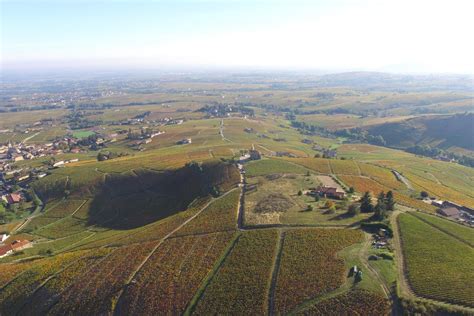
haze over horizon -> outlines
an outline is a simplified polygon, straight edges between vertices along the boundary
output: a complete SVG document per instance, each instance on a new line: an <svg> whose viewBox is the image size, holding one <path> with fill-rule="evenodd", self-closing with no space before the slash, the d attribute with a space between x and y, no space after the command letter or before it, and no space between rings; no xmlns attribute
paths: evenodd
<svg viewBox="0 0 474 316"><path fill-rule="evenodd" d="M373 0L353 1L255 1L142 1L138 2L108 0L96 1L7 1L1 1L1 67L2 71L35 69L39 70L95 68L145 68L252 69L342 71L373 71L419 73L474 73L474 45L471 40L473 2L464 0L446 1L377 1Z"/></svg>

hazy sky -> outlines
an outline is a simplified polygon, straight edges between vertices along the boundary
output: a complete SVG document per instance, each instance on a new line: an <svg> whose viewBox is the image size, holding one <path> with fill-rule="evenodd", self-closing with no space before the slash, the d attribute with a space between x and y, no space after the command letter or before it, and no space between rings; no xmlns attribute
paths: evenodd
<svg viewBox="0 0 474 316"><path fill-rule="evenodd" d="M214 66L289 69L293 68L331 70L371 70L413 72L441 72L474 73L473 24L474 0L426 1L422 0L298 1L240 1L236 0L208 1L134 1L104 0L100 1L72 0L41 1L1 0L1 65L6 68L17 67L137 66Z"/></svg>

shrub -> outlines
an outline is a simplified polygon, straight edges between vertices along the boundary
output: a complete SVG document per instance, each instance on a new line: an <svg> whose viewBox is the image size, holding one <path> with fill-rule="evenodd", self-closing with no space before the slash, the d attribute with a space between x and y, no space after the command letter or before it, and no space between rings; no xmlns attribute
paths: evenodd
<svg viewBox="0 0 474 316"><path fill-rule="evenodd" d="M358 205L356 204L352 204L350 205L349 206L348 211L347 213L352 216L355 216L359 214L360 213L360 209Z"/></svg>

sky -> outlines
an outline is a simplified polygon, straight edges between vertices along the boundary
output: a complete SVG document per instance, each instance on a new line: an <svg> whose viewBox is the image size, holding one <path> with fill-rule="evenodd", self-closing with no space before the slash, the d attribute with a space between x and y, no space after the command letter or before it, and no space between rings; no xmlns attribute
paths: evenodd
<svg viewBox="0 0 474 316"><path fill-rule="evenodd" d="M472 39L474 4L473 0L393 0L334 0L330 1L210 0L167 1L121 0L49 0L0 0L1 20L1 69L100 67L181 67L271 69L292 70L351 71L358 70L418 73L474 73L474 43Z"/></svg>

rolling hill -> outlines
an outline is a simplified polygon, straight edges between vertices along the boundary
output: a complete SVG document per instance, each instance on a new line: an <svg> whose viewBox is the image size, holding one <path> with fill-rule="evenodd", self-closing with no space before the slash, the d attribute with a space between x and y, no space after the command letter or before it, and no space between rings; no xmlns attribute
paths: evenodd
<svg viewBox="0 0 474 316"><path fill-rule="evenodd" d="M444 116L430 116L418 117L399 122L381 124L376 126L368 127L367 130L372 136L383 136L387 146L398 148L406 148L418 145L427 145L441 149L448 150L458 148L474 151L474 140L472 136L474 132L473 128L474 124L474 114L463 114Z"/></svg>

